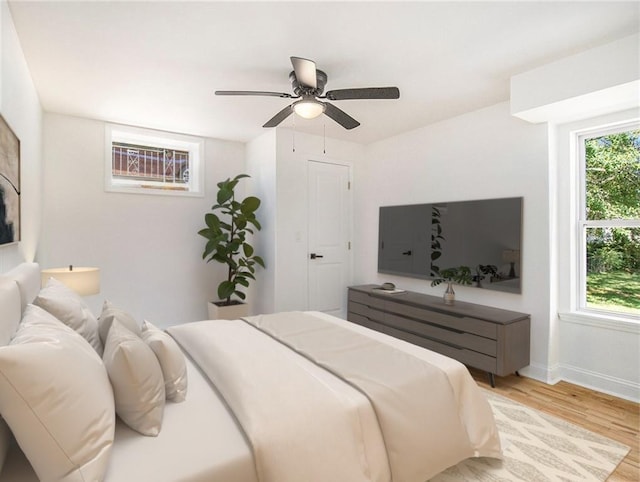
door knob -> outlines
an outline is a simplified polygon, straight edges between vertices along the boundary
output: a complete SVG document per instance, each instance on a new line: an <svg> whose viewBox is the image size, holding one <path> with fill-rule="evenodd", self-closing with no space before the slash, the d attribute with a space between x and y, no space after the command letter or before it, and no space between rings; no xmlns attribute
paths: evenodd
<svg viewBox="0 0 640 482"><path fill-rule="evenodd" d="M323 258L323 255L320 255L315 253L311 253L310 255L310 259Z"/></svg>

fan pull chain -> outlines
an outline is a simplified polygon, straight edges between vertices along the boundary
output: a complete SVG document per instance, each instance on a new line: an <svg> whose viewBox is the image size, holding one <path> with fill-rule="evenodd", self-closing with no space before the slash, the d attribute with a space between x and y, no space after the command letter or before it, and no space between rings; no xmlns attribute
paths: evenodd
<svg viewBox="0 0 640 482"><path fill-rule="evenodd" d="M323 123L323 154L326 154L326 123Z"/></svg>
<svg viewBox="0 0 640 482"><path fill-rule="evenodd" d="M292 152L294 152L296 151L295 146L295 139L296 129L295 114L293 117L293 125L292 144Z"/></svg>

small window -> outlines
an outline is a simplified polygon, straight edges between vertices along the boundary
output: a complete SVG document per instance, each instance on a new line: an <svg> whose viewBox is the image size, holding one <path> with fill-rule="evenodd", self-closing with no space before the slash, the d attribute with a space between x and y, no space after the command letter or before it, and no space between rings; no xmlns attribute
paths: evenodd
<svg viewBox="0 0 640 482"><path fill-rule="evenodd" d="M606 130L593 130L578 137L582 176L579 219L579 255L580 277L578 298L580 308L589 311L612 312L616 314L636 316L640 315L640 126L633 124Z"/></svg>
<svg viewBox="0 0 640 482"><path fill-rule="evenodd" d="M152 194L161 194L195 196L203 196L204 141L199 138L176 134L130 127L126 126L106 125L105 186L107 191Z"/></svg>

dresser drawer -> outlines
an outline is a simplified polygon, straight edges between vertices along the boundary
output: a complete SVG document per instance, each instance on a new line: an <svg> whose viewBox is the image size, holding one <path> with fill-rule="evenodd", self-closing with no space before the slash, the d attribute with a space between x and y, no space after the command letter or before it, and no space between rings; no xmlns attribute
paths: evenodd
<svg viewBox="0 0 640 482"><path fill-rule="evenodd" d="M385 316L384 312L375 309L367 305L351 301L349 301L348 306L348 314L354 314L359 315L363 317L369 318L374 320L383 321Z"/></svg>
<svg viewBox="0 0 640 482"><path fill-rule="evenodd" d="M445 328L427 323L421 322L387 313L384 319L384 323L389 326L437 341L478 352L495 357L497 354L497 345L496 340L479 336L474 334Z"/></svg>
<svg viewBox="0 0 640 482"><path fill-rule="evenodd" d="M360 292L353 290L349 290L348 295L348 300L365 305L372 307L383 309L385 304L385 300L371 296L365 293Z"/></svg>
<svg viewBox="0 0 640 482"><path fill-rule="evenodd" d="M450 345L416 335L357 315L356 314L352 321L350 313L349 320L375 330L426 348L433 351L455 359L463 363L495 374L497 365L496 358L470 350Z"/></svg>
<svg viewBox="0 0 640 482"><path fill-rule="evenodd" d="M457 330L461 332L466 332L495 340L497 339L497 324L473 318L442 313L432 310L389 301L385 304L385 311L405 317L410 317L415 319L433 324L441 325L446 328Z"/></svg>
<svg viewBox="0 0 640 482"><path fill-rule="evenodd" d="M347 317L348 321L361 325L379 332L378 326L383 326L376 322L366 317L352 312L349 312Z"/></svg>

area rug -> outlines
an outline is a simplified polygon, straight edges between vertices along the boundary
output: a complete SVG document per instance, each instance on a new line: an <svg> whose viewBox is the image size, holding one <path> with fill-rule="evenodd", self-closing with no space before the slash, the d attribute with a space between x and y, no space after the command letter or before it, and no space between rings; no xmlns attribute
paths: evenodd
<svg viewBox="0 0 640 482"><path fill-rule="evenodd" d="M504 456L503 460L487 458L476 458L468 459L438 475L430 482L453 482L474 481L509 482L513 481L540 482L552 481L565 482L605 481L630 450L627 446L488 391L484 390L492 407L500 435Z"/></svg>

